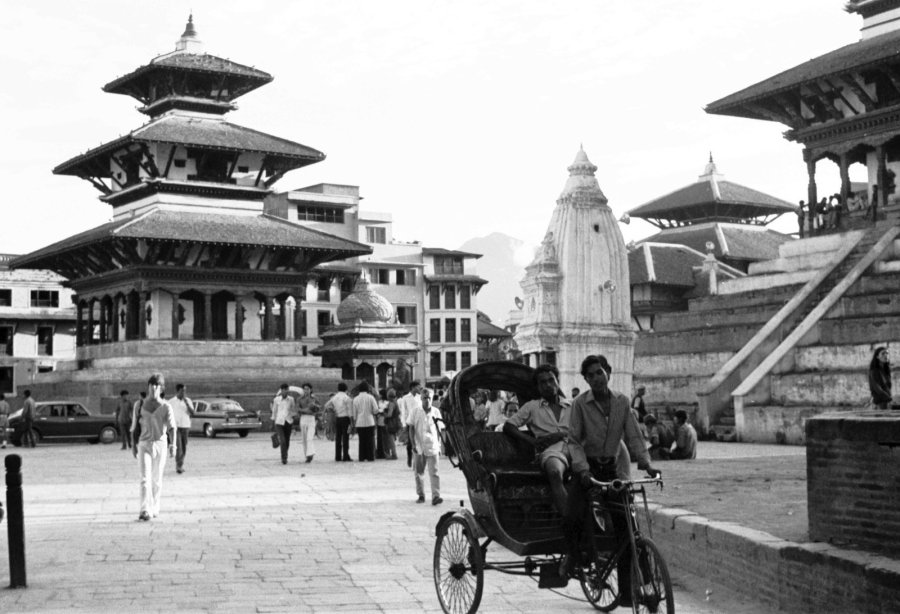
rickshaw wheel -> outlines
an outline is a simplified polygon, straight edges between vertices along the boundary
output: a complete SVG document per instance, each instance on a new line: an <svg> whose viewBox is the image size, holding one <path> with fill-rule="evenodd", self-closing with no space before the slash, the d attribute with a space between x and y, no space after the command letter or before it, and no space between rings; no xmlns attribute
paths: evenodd
<svg viewBox="0 0 900 614"><path fill-rule="evenodd" d="M436 539L433 561L433 570L436 592L443 611L447 614L472 614L477 611L482 596L484 579L483 555L478 541L471 533L467 524L463 519L453 517L442 525Z"/></svg>
<svg viewBox="0 0 900 614"><path fill-rule="evenodd" d="M618 573L614 567L606 578L601 576L602 561L593 561L589 567L585 567L580 579L582 589L589 602L598 610L608 612L618 607L619 602L618 585Z"/></svg>
<svg viewBox="0 0 900 614"><path fill-rule="evenodd" d="M636 556L632 562L632 599L634 604L633 611L637 614L675 614L674 597L671 579L665 562L656 545L648 538L640 538L636 544Z"/></svg>

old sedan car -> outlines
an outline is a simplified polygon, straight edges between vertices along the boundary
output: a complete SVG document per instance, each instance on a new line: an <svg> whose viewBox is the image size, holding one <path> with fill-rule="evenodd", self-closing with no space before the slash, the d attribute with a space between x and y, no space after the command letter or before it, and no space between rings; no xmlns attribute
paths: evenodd
<svg viewBox="0 0 900 614"><path fill-rule="evenodd" d="M92 443L101 442L107 444L115 442L118 436L117 426L113 415L92 414L81 403L73 401L42 401L36 403L33 427L36 441L43 441L77 439L87 439ZM9 427L13 430L10 439L15 446L21 446L24 432L24 423L21 409L10 416Z"/></svg>
<svg viewBox="0 0 900 614"><path fill-rule="evenodd" d="M256 414L241 407L239 403L231 399L223 398L193 399L195 411L191 419L190 433L201 434L210 438L214 437L220 433L236 432L241 437L246 437L250 431L256 430L261 427L261 423Z"/></svg>

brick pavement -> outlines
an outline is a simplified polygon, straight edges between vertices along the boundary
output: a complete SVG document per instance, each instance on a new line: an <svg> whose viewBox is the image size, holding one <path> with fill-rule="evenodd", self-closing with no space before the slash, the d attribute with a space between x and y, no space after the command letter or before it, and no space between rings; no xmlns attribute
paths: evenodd
<svg viewBox="0 0 900 614"><path fill-rule="evenodd" d="M467 497L461 473L442 460L444 506L415 505L412 477L404 462L333 463L322 444L315 461L307 465L294 460L282 466L265 433L246 438L190 439L185 475L176 475L171 461L165 474L161 517L149 523L138 522L137 462L117 445L49 444L33 450L11 449L23 457L26 509L26 551L29 588L0 591L0 612L121 612L125 611L234 612L440 612L430 575L434 525L439 515ZM533 580L487 572L481 612L590 612L590 605L537 589ZM742 614L760 614L766 610L700 578L675 572L679 612L701 614L727 611ZM0 525L0 584L5 585L9 578L5 522ZM564 594L581 598L580 588L573 582Z"/></svg>

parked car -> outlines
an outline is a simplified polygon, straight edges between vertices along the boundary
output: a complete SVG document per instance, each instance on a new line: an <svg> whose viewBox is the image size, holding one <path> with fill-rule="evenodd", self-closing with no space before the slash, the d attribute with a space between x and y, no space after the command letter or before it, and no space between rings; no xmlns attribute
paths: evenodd
<svg viewBox="0 0 900 614"><path fill-rule="evenodd" d="M114 443L119 435L114 415L105 415L93 414L79 402L62 400L64 401L42 401L36 403L33 427L36 441L43 441L86 438L92 443L101 442L107 444ZM10 415L9 426L12 431L10 439L15 446L21 446L24 432L24 422L22 418L22 409Z"/></svg>
<svg viewBox="0 0 900 614"><path fill-rule="evenodd" d="M214 437L218 434L236 432L242 438L247 436L250 431L257 430L261 427L261 423L256 413L246 410L237 402L231 399L223 398L193 399L195 413L191 420L190 433L200 434L210 438Z"/></svg>

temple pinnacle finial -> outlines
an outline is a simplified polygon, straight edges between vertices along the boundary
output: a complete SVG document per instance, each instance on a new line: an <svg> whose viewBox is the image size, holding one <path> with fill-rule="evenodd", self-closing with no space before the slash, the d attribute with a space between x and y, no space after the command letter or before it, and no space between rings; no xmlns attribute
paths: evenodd
<svg viewBox="0 0 900 614"><path fill-rule="evenodd" d="M713 158L712 152L710 150L709 155L709 163L712 164L714 163Z"/></svg>
<svg viewBox="0 0 900 614"><path fill-rule="evenodd" d="M187 22L185 30L182 35L182 37L196 37L197 33L193 23L193 17L192 10L189 14L188 22Z"/></svg>

